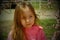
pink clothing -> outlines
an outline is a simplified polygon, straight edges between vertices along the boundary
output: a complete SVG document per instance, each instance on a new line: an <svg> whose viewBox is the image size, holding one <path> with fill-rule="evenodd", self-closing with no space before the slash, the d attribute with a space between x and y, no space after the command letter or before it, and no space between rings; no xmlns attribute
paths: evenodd
<svg viewBox="0 0 60 40"><path fill-rule="evenodd" d="M30 28L24 28L24 32L26 36L27 40L46 40L46 38L42 27L40 26L34 25Z"/></svg>
<svg viewBox="0 0 60 40"><path fill-rule="evenodd" d="M46 40L46 38L42 27L40 26L34 25L30 28L23 28L23 30L25 34L27 40ZM11 33L9 33L8 38L8 40L12 40L11 35Z"/></svg>

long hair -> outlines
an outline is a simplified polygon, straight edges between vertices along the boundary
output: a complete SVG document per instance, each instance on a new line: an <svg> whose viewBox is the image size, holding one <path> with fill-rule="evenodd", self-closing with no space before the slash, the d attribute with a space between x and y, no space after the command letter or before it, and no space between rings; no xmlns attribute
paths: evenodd
<svg viewBox="0 0 60 40"><path fill-rule="evenodd" d="M18 3L15 9L14 18L14 25L12 31L12 40L26 40L26 36L24 34L23 29L22 31L23 28L20 21L20 12L22 11L21 8L21 7L24 8L27 6L31 11L32 12L33 12L34 17L35 15L35 20L37 18L35 12L34 8L32 6L29 2L21 2L19 3Z"/></svg>

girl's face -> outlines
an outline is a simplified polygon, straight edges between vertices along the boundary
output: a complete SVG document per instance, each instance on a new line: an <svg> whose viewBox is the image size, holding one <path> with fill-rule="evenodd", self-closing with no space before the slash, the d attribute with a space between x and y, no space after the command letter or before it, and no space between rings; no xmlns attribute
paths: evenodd
<svg viewBox="0 0 60 40"><path fill-rule="evenodd" d="M31 25L33 25L35 20L35 16L34 16L32 11L31 10L30 11L28 7L23 9L22 8L23 12L21 12L20 17L21 15L21 19L20 19L22 26L28 28L33 26Z"/></svg>

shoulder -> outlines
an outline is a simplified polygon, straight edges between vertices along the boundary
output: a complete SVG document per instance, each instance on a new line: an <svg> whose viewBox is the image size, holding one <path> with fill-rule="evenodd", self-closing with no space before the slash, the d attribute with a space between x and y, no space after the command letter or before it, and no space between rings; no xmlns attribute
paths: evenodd
<svg viewBox="0 0 60 40"><path fill-rule="evenodd" d="M37 39L42 40L47 40L46 37L44 30L42 26L38 25L39 31L38 29L37 35Z"/></svg>
<svg viewBox="0 0 60 40"><path fill-rule="evenodd" d="M41 26L37 26L40 28L38 29L43 29L43 27Z"/></svg>
<svg viewBox="0 0 60 40"><path fill-rule="evenodd" d="M35 25L37 24L33 25L38 29L42 29L43 31L43 27L39 25Z"/></svg>
<svg viewBox="0 0 60 40"><path fill-rule="evenodd" d="M45 34L43 27L42 26L38 26L38 34L41 35L45 35L44 32Z"/></svg>
<svg viewBox="0 0 60 40"><path fill-rule="evenodd" d="M12 32L11 30L8 34L8 39L6 40L11 40L12 38Z"/></svg>
<svg viewBox="0 0 60 40"><path fill-rule="evenodd" d="M12 31L10 31L8 35L12 35Z"/></svg>
<svg viewBox="0 0 60 40"><path fill-rule="evenodd" d="M40 33L44 33L44 30L42 26L38 25L38 32Z"/></svg>
<svg viewBox="0 0 60 40"><path fill-rule="evenodd" d="M36 25L39 27L37 28L43 30L43 27L39 25Z"/></svg>

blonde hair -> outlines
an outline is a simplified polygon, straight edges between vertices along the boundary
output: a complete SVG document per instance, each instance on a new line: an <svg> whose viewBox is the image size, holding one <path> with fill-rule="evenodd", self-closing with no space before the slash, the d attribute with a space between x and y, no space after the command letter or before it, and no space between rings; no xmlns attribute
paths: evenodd
<svg viewBox="0 0 60 40"><path fill-rule="evenodd" d="M20 17L19 12L23 11L20 9L25 8L26 8L26 6L32 11L35 17L35 20L37 18L33 7L32 7L30 3L26 2L20 2L22 3L18 3L15 9L14 18L14 26L12 30L12 40L25 40L26 39L26 35L25 37L23 30L21 29L23 28L20 21Z"/></svg>

